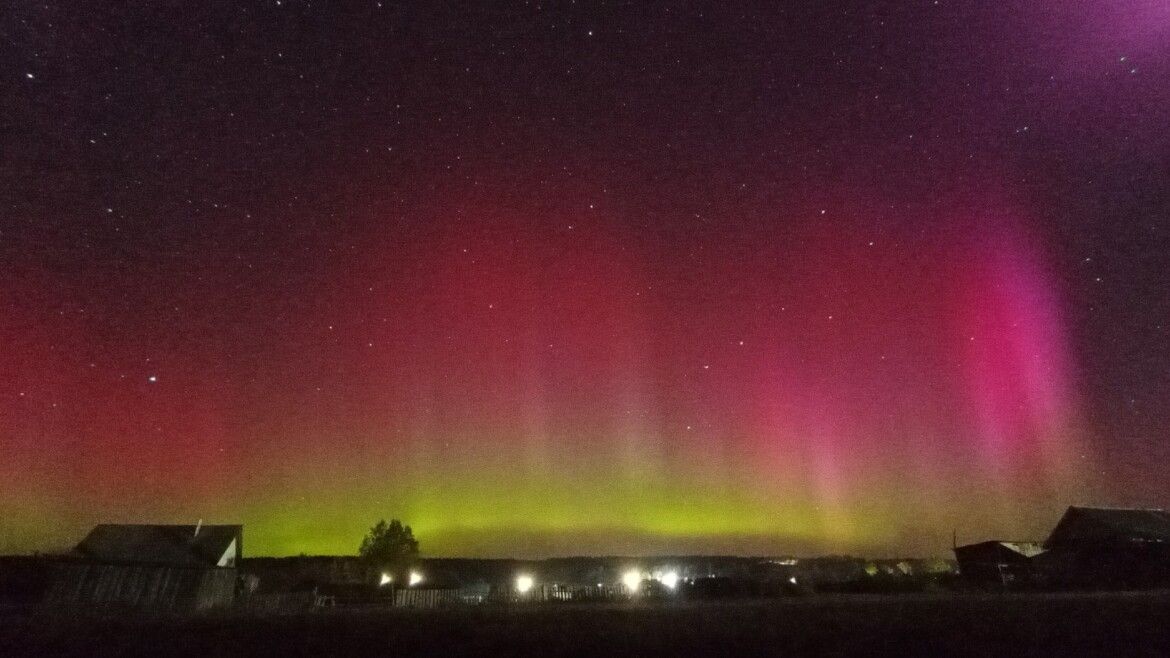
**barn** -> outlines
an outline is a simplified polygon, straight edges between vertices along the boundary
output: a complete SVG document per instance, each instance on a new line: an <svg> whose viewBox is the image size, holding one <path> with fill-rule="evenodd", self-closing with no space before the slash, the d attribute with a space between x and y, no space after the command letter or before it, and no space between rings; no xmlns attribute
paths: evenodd
<svg viewBox="0 0 1170 658"><path fill-rule="evenodd" d="M199 610L230 605L235 599L237 561L242 557L242 525L205 525L201 523L196 525L149 525L105 524L96 526L66 558L55 562L44 602L49 605L90 604L110 604L157 609L182 610Z"/></svg>
<svg viewBox="0 0 1170 658"><path fill-rule="evenodd" d="M1142 509L1083 507L1073 507L1067 510L1044 543L1045 553L1039 562L1053 581L1072 586L1151 587L1170 585L1170 512L1159 509Z"/></svg>

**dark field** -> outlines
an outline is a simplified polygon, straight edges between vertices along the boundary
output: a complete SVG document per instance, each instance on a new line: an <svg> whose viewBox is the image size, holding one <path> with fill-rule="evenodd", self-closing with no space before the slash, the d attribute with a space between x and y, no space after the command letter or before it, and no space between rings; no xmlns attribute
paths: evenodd
<svg viewBox="0 0 1170 658"><path fill-rule="evenodd" d="M972 595L837 595L790 599L700 603L561 605L468 608L445 610L343 610L291 615L216 614L182 618L53 613L9 614L0 619L0 655L348 655L367 656L438 655L694 655L825 654L829 655L918 654L949 655L1170 655L1170 592L1155 593Z"/></svg>

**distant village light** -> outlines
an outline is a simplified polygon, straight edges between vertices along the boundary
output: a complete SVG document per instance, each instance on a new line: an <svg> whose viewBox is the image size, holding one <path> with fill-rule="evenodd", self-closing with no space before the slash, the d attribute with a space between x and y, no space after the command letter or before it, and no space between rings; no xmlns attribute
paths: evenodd
<svg viewBox="0 0 1170 658"><path fill-rule="evenodd" d="M660 577L660 582L669 589L674 590L677 586L679 579L677 572L671 571L664 574Z"/></svg>
<svg viewBox="0 0 1170 658"><path fill-rule="evenodd" d="M526 594L534 587L534 580L532 576L526 575L521 575L516 578L516 589L519 594Z"/></svg>
<svg viewBox="0 0 1170 658"><path fill-rule="evenodd" d="M409 575L409 585L413 587L419 584L424 580L421 574L415 571L411 571Z"/></svg>
<svg viewBox="0 0 1170 658"><path fill-rule="evenodd" d="M623 585L632 593L636 592L639 588L642 580L642 574L636 570L629 570L623 575L622 580Z"/></svg>
<svg viewBox="0 0 1170 658"><path fill-rule="evenodd" d="M382 573L380 579L379 585L384 586L391 583L393 579L388 573Z"/></svg>

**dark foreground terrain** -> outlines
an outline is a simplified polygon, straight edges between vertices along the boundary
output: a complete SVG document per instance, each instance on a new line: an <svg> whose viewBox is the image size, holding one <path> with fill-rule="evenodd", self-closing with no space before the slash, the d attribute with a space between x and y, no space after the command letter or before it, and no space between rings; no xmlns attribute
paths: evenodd
<svg viewBox="0 0 1170 658"><path fill-rule="evenodd" d="M711 602L484 607L444 610L336 610L292 615L219 614L178 617L56 612L10 613L0 616L0 655L184 655L205 657L223 655L350 655L361 656L450 655L757 655L761 654L896 655L1170 655L1170 592L1146 593L867 595L824 595L790 599Z"/></svg>

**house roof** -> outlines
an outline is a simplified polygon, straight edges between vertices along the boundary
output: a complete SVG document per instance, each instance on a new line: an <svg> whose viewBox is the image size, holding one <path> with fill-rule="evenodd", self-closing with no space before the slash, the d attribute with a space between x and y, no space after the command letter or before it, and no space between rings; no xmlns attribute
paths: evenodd
<svg viewBox="0 0 1170 658"><path fill-rule="evenodd" d="M101 561L160 564L180 566L216 566L234 540L237 554L241 553L242 525L141 525L103 524L97 526L76 546L74 553L78 556Z"/></svg>
<svg viewBox="0 0 1170 658"><path fill-rule="evenodd" d="M1079 507L1069 507L1044 544L1046 548L1081 542L1120 541L1127 542L1170 542L1170 512L1159 509L1138 509Z"/></svg>

